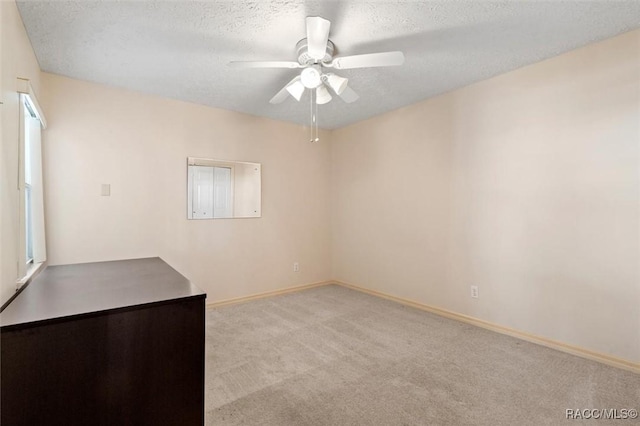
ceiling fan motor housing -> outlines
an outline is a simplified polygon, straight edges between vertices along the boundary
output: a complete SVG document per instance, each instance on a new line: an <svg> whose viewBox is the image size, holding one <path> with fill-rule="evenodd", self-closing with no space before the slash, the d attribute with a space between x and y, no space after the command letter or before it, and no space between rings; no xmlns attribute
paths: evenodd
<svg viewBox="0 0 640 426"><path fill-rule="evenodd" d="M298 57L298 62L302 65L310 65L316 63L327 63L331 61L333 57L335 47L333 43L328 39L327 44L325 55L321 60L317 61L308 54L308 43L306 38L299 41L296 45L296 50Z"/></svg>

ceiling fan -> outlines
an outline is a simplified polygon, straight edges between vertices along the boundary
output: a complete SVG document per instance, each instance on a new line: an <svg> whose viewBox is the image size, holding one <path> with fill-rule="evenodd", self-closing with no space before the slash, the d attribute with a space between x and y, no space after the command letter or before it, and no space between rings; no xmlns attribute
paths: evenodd
<svg viewBox="0 0 640 426"><path fill-rule="evenodd" d="M338 70L360 68L394 66L401 65L405 62L403 52L398 51L364 54L340 57L332 57L335 50L333 42L329 40L330 21L320 17L306 17L306 29L307 37L299 41L296 46L298 61L233 61L229 63L229 67L240 68L278 68L303 69L272 98L269 103L276 104L283 102L289 95L299 101L307 88L311 90L311 104L325 104L333 98L327 89L328 87L343 100L348 103L356 101L359 97L348 85L348 79L331 72L330 69Z"/></svg>

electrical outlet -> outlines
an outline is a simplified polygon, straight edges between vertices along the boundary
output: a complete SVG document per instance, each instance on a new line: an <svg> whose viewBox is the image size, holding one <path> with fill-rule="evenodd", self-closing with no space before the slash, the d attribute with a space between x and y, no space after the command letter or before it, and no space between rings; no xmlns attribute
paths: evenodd
<svg viewBox="0 0 640 426"><path fill-rule="evenodd" d="M298 272L300 271L299 264L298 262L294 262L293 265L293 270L294 272Z"/></svg>
<svg viewBox="0 0 640 426"><path fill-rule="evenodd" d="M471 285L471 297L474 298L479 298L479 291L478 286L473 285L472 287Z"/></svg>

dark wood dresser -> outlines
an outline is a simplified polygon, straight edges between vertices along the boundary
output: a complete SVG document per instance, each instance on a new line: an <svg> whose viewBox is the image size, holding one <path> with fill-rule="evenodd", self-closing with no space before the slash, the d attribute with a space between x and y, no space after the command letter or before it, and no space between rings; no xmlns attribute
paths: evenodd
<svg viewBox="0 0 640 426"><path fill-rule="evenodd" d="M205 294L159 258L141 259L48 267L11 302L0 315L1 338L0 379L0 423L4 425L202 425L204 421L204 380Z"/></svg>

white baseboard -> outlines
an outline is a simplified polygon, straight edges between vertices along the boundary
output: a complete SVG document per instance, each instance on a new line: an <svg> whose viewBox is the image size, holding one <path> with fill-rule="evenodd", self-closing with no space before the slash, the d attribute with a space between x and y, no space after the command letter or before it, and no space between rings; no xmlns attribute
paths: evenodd
<svg viewBox="0 0 640 426"><path fill-rule="evenodd" d="M221 300L207 303L207 308L213 308L246 302L263 298L281 295L326 285L335 283L333 281L324 281L320 282L281 289L263 292L241 297Z"/></svg>
<svg viewBox="0 0 640 426"><path fill-rule="evenodd" d="M251 295L212 302L207 304L207 308L216 308L300 291L326 285L335 284L357 291L396 302L408 306L435 314L444 317L476 326L523 340L611 366L640 374L640 364L632 361L594 351L515 329L444 309L432 306L408 299L369 289L356 285L336 280L331 280L259 293Z"/></svg>
<svg viewBox="0 0 640 426"><path fill-rule="evenodd" d="M334 280L333 282L344 287L393 301L441 316L521 339L530 342L554 349L584 358L629 371L640 374L640 363L636 363L628 360L550 339L486 321L444 309L428 305L411 300L398 297L378 291L371 290L352 284Z"/></svg>

